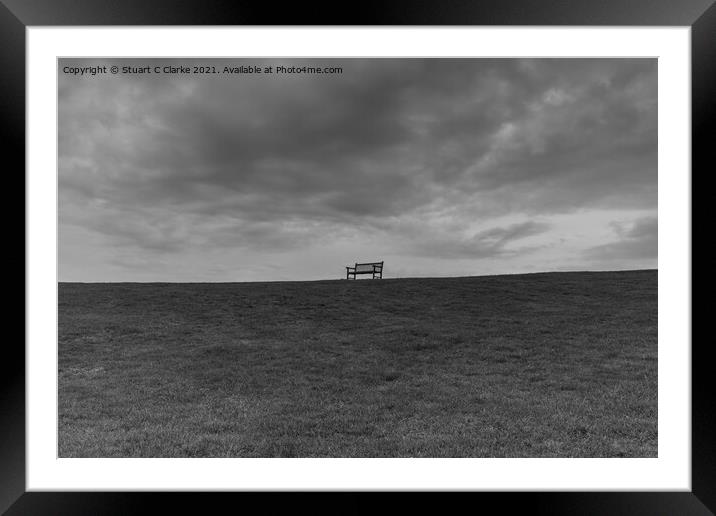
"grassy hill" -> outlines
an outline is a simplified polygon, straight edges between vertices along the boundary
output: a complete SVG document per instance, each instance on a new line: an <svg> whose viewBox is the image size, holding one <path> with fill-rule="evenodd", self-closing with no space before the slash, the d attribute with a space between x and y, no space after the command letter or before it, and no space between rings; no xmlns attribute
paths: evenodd
<svg viewBox="0 0 716 516"><path fill-rule="evenodd" d="M346 281L192 284L59 284L59 456L64 457L197 457L401 457L657 457L657 271L551 273L507 276Z"/></svg>

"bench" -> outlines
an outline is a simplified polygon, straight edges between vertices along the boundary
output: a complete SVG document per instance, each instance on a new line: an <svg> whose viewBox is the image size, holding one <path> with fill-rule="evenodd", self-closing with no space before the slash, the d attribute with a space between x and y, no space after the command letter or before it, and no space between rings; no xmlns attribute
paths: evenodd
<svg viewBox="0 0 716 516"><path fill-rule="evenodd" d="M383 263L385 262L374 262L372 263L357 263L352 267L346 265L346 279L351 279L351 275L355 281L357 275L370 274L372 275L372 279L382 279Z"/></svg>

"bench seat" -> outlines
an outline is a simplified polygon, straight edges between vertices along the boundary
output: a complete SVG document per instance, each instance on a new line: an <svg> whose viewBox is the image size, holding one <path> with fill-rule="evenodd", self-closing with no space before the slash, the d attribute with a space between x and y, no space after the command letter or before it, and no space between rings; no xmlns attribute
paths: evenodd
<svg viewBox="0 0 716 516"><path fill-rule="evenodd" d="M357 279L356 276L359 275L371 274L373 279L382 279L383 263L385 262L372 262L370 263L357 263L352 267L346 265L346 279Z"/></svg>

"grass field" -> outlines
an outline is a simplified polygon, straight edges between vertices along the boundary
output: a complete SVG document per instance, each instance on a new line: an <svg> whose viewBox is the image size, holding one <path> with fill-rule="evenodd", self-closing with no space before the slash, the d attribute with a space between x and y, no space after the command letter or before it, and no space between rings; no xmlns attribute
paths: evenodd
<svg viewBox="0 0 716 516"><path fill-rule="evenodd" d="M346 281L192 284L59 284L59 456L70 457L657 457L657 271L553 273L483 277Z"/></svg>

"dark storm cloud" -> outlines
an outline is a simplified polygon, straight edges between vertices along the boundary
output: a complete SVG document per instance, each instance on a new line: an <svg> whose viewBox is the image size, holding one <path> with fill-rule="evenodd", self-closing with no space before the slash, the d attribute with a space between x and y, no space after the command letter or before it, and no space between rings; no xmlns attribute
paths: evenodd
<svg viewBox="0 0 716 516"><path fill-rule="evenodd" d="M341 66L342 74L314 75L130 75L79 77L59 73L59 178L61 223L81 225L107 237L116 246L132 245L151 252L177 252L192 246L255 246L275 250L296 248L322 239L324 234L347 235L370 228L388 233L432 215L450 213L450 231L443 223L432 232L439 245L413 245L414 251L429 256L494 256L506 252L510 232L545 230L538 223L508 223L491 235L468 229L478 221L489 228L493 218L516 213L531 217L589 209L650 209L656 206L656 60L632 59L325 59L257 60L210 60L215 67L246 65ZM106 65L206 64L206 60L126 60L101 60ZM60 66L91 65L91 60L60 60Z"/></svg>

